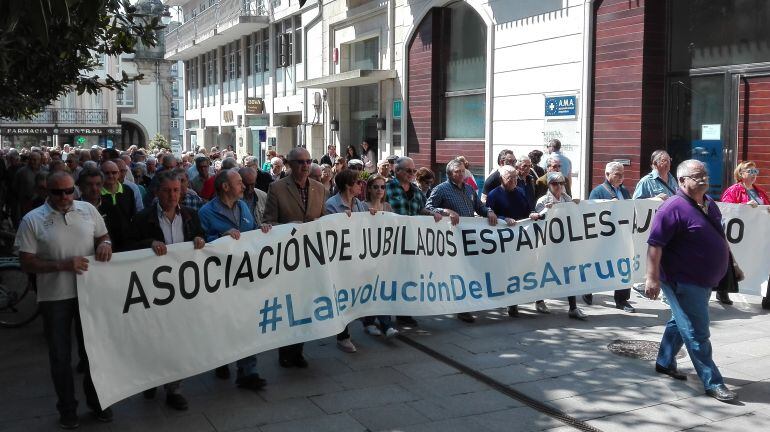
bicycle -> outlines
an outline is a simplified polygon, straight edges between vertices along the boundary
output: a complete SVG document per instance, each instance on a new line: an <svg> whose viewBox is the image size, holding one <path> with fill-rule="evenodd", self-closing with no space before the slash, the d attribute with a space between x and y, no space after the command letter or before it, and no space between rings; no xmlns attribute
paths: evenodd
<svg viewBox="0 0 770 432"><path fill-rule="evenodd" d="M11 328L21 327L34 320L39 314L39 307L37 301L37 290L34 275L23 272L17 257L0 257L0 327Z"/></svg>

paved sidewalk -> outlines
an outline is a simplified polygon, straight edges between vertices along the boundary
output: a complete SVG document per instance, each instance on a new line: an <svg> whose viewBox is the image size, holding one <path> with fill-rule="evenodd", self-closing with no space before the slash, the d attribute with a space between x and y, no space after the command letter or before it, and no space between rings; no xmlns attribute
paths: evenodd
<svg viewBox="0 0 770 432"><path fill-rule="evenodd" d="M733 295L736 304L730 308L711 302L712 332L715 359L730 387L739 390L741 405L725 405L705 396L688 358L681 359L679 368L691 375L686 383L653 373L653 362L620 357L609 352L606 346L614 340L659 340L668 312L663 303L633 298L638 312L630 315L613 308L612 295L594 295L594 306L581 306L590 315L587 322L567 319L565 301L548 301L552 314L536 314L533 305L520 305L521 317L509 318L502 309L480 313L476 324L465 324L451 316L419 317L420 329L404 332L414 340L523 393L603 431L642 431L711 430L748 432L770 430L770 314L760 309L758 297ZM264 392L237 390L232 382L217 380L211 372L185 380L182 388L191 405L186 413L167 409L162 388L154 401L135 396L114 405L115 422L100 425L88 413L80 393L81 430L94 431L439 431L566 431L574 429L397 340L388 341L364 335L359 322L351 324L351 332L360 352L347 355L336 348L334 337L307 344L305 352L311 368L304 370L278 368L276 351L259 355L259 371L269 382ZM0 431L57 431L56 399L50 379L40 319L26 328L0 331Z"/></svg>

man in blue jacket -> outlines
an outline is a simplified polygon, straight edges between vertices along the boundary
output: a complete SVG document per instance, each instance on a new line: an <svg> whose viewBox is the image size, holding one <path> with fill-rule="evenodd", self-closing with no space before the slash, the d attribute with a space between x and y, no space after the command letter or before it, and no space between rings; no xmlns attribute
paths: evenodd
<svg viewBox="0 0 770 432"><path fill-rule="evenodd" d="M607 200L626 200L631 199L631 195L627 189L622 185L624 178L624 166L620 163L615 161L607 163L605 170L605 181L591 191L588 200L595 200L603 199ZM621 309L629 313L635 312L634 307L629 303L630 295L630 289L615 290L614 297L616 308ZM592 304L592 294L587 294L582 297L587 304Z"/></svg>
<svg viewBox="0 0 770 432"><path fill-rule="evenodd" d="M237 169L219 171L213 183L217 195L200 209L199 214L201 225L205 233L207 242L229 235L237 241L240 237L241 232L251 231L257 228L254 218L247 205L242 199L245 187ZM257 360L256 355L252 355L237 361L237 376L236 383L238 387L256 390L261 389L267 382L257 374ZM228 379L230 375L228 366L224 365L215 370L216 376L222 379ZM270 230L270 225L261 225L261 230L266 233Z"/></svg>

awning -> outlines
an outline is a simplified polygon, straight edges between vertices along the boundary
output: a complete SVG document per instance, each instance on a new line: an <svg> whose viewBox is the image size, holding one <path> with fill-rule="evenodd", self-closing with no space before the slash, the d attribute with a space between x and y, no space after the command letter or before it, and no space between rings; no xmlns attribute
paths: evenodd
<svg viewBox="0 0 770 432"><path fill-rule="evenodd" d="M379 70L357 69L351 71L297 82L296 86L299 88L328 88L351 87L376 83L388 79L396 78L396 70Z"/></svg>

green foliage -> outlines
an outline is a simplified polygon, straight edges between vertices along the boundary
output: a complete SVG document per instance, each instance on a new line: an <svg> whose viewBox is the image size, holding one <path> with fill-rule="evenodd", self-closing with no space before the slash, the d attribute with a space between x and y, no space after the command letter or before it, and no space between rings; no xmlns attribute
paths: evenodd
<svg viewBox="0 0 770 432"><path fill-rule="evenodd" d="M169 141L161 134L157 133L150 141L148 145L151 150L161 149L165 149L170 150L171 148Z"/></svg>
<svg viewBox="0 0 770 432"><path fill-rule="evenodd" d="M103 89L121 89L141 76L130 78L124 73L121 77L99 76L93 72L99 68L102 55L113 56L133 52L139 41L146 46L155 46L158 41L158 32L163 28L158 17L141 14L126 0L1 0L0 5L0 116L15 119L31 116L70 91L96 93Z"/></svg>

